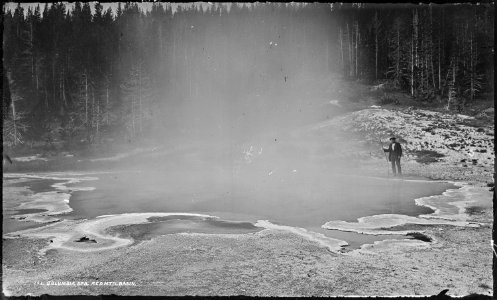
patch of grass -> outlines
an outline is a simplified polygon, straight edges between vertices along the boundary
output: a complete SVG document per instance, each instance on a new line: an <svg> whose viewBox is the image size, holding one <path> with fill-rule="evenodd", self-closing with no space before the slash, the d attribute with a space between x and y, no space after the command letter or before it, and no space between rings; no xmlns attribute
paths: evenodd
<svg viewBox="0 0 497 300"><path fill-rule="evenodd" d="M416 151L413 152L416 156L416 160L418 163L422 163L426 164L436 162L440 159L438 158L444 157L445 155L432 150L420 150Z"/></svg>
<svg viewBox="0 0 497 300"><path fill-rule="evenodd" d="M379 99L379 103L380 105L393 104L400 104L398 100L395 96L394 96L390 94L386 93Z"/></svg>
<svg viewBox="0 0 497 300"><path fill-rule="evenodd" d="M491 287L486 284L483 283L479 285L480 288L487 289L491 289Z"/></svg>
<svg viewBox="0 0 497 300"><path fill-rule="evenodd" d="M492 118L488 117L481 117L483 118L468 119L464 119L458 122L457 121L457 125L464 125L469 127L480 128L484 128L488 126L489 123L490 125L492 121L493 123L493 116Z"/></svg>
<svg viewBox="0 0 497 300"><path fill-rule="evenodd" d="M475 293L471 293L471 294L465 296L459 299L467 299L465 300L472 299L478 300L485 299L493 299L492 296L480 294Z"/></svg>
<svg viewBox="0 0 497 300"><path fill-rule="evenodd" d="M473 215L482 214L484 212L484 208L476 206L470 206L472 207L467 207L465 210L468 215Z"/></svg>
<svg viewBox="0 0 497 300"><path fill-rule="evenodd" d="M432 242L432 239L428 236L424 234L417 232L410 232L405 235L413 237L415 239L420 240L426 242Z"/></svg>
<svg viewBox="0 0 497 300"><path fill-rule="evenodd" d="M401 231L420 230L424 230L428 227L430 227L429 225L413 224L402 224L404 225L393 226L395 227L381 228L381 229L393 231Z"/></svg>

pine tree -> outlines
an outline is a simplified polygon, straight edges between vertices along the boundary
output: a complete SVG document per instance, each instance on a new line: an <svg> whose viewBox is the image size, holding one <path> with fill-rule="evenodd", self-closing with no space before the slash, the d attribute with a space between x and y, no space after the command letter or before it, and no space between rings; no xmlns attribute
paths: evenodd
<svg viewBox="0 0 497 300"><path fill-rule="evenodd" d="M475 37L477 30L478 22L474 18L470 21L473 21L472 24L466 23L466 34L467 38L465 44L464 55L466 63L465 66L466 71L466 76L464 76L463 89L463 93L472 102L474 101L476 95L482 91L483 87L484 77L483 73L478 71L477 66L479 63L478 49L478 45L477 41Z"/></svg>
<svg viewBox="0 0 497 300"><path fill-rule="evenodd" d="M450 110L456 105L458 96L457 93L456 79L457 77L457 63L455 55L453 55L450 66L448 69L448 75L447 73L448 83L448 98L446 107L446 110Z"/></svg>
<svg viewBox="0 0 497 300"><path fill-rule="evenodd" d="M418 29L419 22L418 13L417 9L412 11L412 36L410 46L411 44L411 49L410 72L410 82L411 96L414 97L416 96L415 92L417 89L417 83L418 61L418 33L419 33Z"/></svg>
<svg viewBox="0 0 497 300"><path fill-rule="evenodd" d="M127 100L124 107L125 111L125 125L127 129L128 135L131 138L135 138L138 134L143 134L145 127L145 123L149 121L151 117L153 93L151 89L151 83L150 79L144 71L143 68L143 63L138 63L131 68L125 81L121 84L121 88Z"/></svg>
<svg viewBox="0 0 497 300"><path fill-rule="evenodd" d="M374 31L375 43L375 80L378 80L378 65L379 47L379 37L380 33L381 21L378 17L378 13L376 10L374 15L373 22Z"/></svg>
<svg viewBox="0 0 497 300"><path fill-rule="evenodd" d="M9 87L10 96L10 100L9 112L6 118L3 119L3 141L6 145L15 147L20 144L23 144L24 140L23 136L29 127L26 121L25 112L21 110L20 102L24 99L20 95L18 91L19 88L15 81L13 80L11 71L7 70L6 75L7 83Z"/></svg>
<svg viewBox="0 0 497 300"><path fill-rule="evenodd" d="M72 97L74 99L69 117L69 121L66 130L72 133L78 132L83 133L87 142L91 143L93 140L93 118L94 107L92 101L92 92L94 89L94 84L91 78L91 74L85 69L77 74L76 78L75 91Z"/></svg>
<svg viewBox="0 0 497 300"><path fill-rule="evenodd" d="M403 39L404 41L403 30L403 24L401 17L397 17L394 21L387 40L388 48L388 53L389 65L388 70L386 74L388 78L392 80L393 85L397 88L401 88L405 86L406 75L409 74L408 66L409 64L409 55L404 46Z"/></svg>

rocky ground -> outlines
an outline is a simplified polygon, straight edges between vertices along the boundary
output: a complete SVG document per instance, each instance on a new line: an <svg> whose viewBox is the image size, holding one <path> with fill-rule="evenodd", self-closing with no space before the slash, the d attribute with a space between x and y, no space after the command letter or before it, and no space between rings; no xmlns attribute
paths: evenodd
<svg viewBox="0 0 497 300"><path fill-rule="evenodd" d="M448 287L450 295L467 295L473 293L491 295L492 289L490 234L490 223L485 228L465 229L441 226L427 229L427 234L437 239L437 243L430 245L420 241L396 245L396 242L380 246L373 246L346 255L334 254L316 244L289 233L267 230L255 234L235 235L190 235L186 234L168 235L141 243L133 247L94 254L76 252L52 251L41 257L32 256L25 250L14 255L4 255L4 293L16 295L29 293L35 295L47 293L55 295L84 294L171 295L241 295L274 296L403 295L433 295ZM4 253L12 253L14 249L27 249L26 240L16 239L4 244ZM133 282L133 286L95 286L91 282ZM89 286L46 285L59 282L87 282ZM41 248L47 241L29 241L31 247Z"/></svg>
<svg viewBox="0 0 497 300"><path fill-rule="evenodd" d="M434 179L467 181L476 184L484 184L493 182L495 157L494 142L494 115L493 110L481 116L471 116L410 107L404 108L398 106L383 108L379 106L374 106L369 108L358 110L318 124L308 127L309 132L320 135L332 136L328 143L332 145L336 139L344 140L343 136L347 137L348 144L333 152L333 156L341 160L351 158L359 162L364 171L373 174L382 174L387 172L389 163L385 159L380 147L387 147L391 136L395 136L402 145L404 153L402 163L405 174L426 177Z"/></svg>

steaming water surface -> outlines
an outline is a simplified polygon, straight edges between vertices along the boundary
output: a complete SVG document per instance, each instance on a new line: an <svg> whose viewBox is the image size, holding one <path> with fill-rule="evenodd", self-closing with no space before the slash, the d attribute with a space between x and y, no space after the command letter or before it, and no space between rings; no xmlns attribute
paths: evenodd
<svg viewBox="0 0 497 300"><path fill-rule="evenodd" d="M417 182L357 176L343 176L332 174L321 174L312 177L305 173L298 174L292 173L285 176L262 179L256 182L240 182L228 177L224 182L215 174L208 170L190 176L177 172L130 172L123 172L99 175L99 180L91 183L97 189L89 192L85 191L75 192L71 199L71 206L74 210L71 215L77 217L92 218L100 215L136 212L191 212L213 214L222 217L243 218L247 221L255 221L259 219L267 219L276 223L303 227L323 224L330 220L354 221L359 217L377 214L392 213L414 216L430 213L431 209L415 205L414 199L440 193L455 186L449 184L429 182Z"/></svg>
<svg viewBox="0 0 497 300"><path fill-rule="evenodd" d="M91 183L96 189L90 192L74 192L71 199L72 217L91 218L106 214L117 214L135 212L186 212L212 215L224 220L253 224L258 220L268 220L275 224L300 227L332 237L345 240L354 247L386 238L321 229L322 224L332 220L356 221L358 217L389 213L416 216L433 212L430 208L415 205L414 199L441 193L455 186L441 182L401 180L388 178L338 174L332 165L323 165L310 159L282 157L245 161L237 165L228 157L193 150L165 159L156 159L154 168L128 170L99 175L99 180ZM251 227L237 227L234 223L223 228L213 223L207 224L198 220L175 219L165 222L129 226L125 231L133 237L187 231L211 233L246 233L258 230ZM402 238L390 235L388 238Z"/></svg>
<svg viewBox="0 0 497 300"><path fill-rule="evenodd" d="M400 214L414 216L434 212L429 208L416 205L414 199L441 193L454 186L450 184L423 180L400 180L391 178L362 176L359 171L354 175L345 175L337 167L337 163L324 163L309 151L298 149L297 144L279 147L256 144L241 154L239 148L207 144L182 151L160 155L146 155L137 158L130 164L98 174L98 180L65 183L66 187L73 188L69 204L73 211L61 217L73 219L91 219L102 215L145 212L196 213L217 216L220 220L208 221L197 218L185 218L177 217L167 220L156 220L151 224L125 225L119 227L120 232L137 240L146 239L156 235L181 232L219 233L247 233L262 230L254 225L257 220L267 220L274 224L299 227L339 239L346 240L352 247L386 238L321 229L322 225L331 220L355 221L361 217L382 214ZM50 179L35 179L15 186L29 186L34 193L53 191L52 185L61 181ZM3 224L15 229L26 228L32 225L12 226L10 221ZM95 190L78 190L78 187L91 187ZM60 176L64 178L75 177L69 174Z"/></svg>

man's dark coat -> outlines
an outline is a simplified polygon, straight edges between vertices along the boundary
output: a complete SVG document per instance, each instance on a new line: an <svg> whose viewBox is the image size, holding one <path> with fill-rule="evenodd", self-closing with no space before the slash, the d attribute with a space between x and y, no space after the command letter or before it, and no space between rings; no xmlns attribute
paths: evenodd
<svg viewBox="0 0 497 300"><path fill-rule="evenodd" d="M402 155L402 148L400 144L401 143L395 142L390 144L388 149L384 149L385 152L389 152L389 161L391 161L400 158ZM395 147L393 151L392 148L392 147L395 143Z"/></svg>

